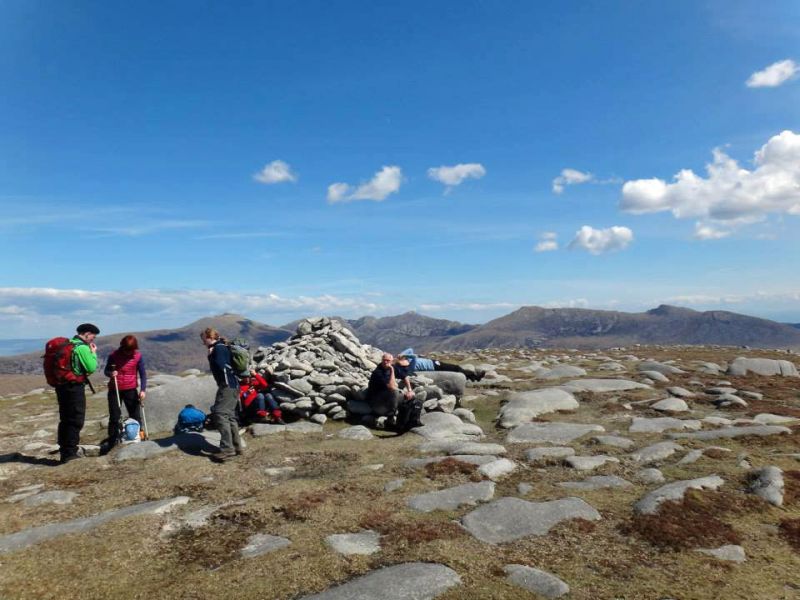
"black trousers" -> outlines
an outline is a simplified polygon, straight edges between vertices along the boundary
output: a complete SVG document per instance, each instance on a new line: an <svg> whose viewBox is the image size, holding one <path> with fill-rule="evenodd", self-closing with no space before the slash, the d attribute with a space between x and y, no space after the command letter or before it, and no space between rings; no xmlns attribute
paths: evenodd
<svg viewBox="0 0 800 600"><path fill-rule="evenodd" d="M80 432L84 426L86 409L85 385L81 383L69 383L56 386L56 394L59 406L58 444L60 448L61 459L77 455L80 437Z"/></svg>
<svg viewBox="0 0 800 600"><path fill-rule="evenodd" d="M437 360L434 360L434 371L440 371L459 372L466 375L467 373L461 366L454 364L441 362Z"/></svg>
<svg viewBox="0 0 800 600"><path fill-rule="evenodd" d="M395 415L398 406L403 396L402 391L386 389L381 391L368 394L367 401L370 405L374 414L381 416L391 416Z"/></svg>
<svg viewBox="0 0 800 600"><path fill-rule="evenodd" d="M117 400L116 391L113 389L108 389L108 396L109 421L108 426L108 437L110 441L116 441L119 436L119 424L121 417L121 412ZM142 423L141 408L138 389L120 390L120 400L124 405L130 418L137 420L140 424Z"/></svg>

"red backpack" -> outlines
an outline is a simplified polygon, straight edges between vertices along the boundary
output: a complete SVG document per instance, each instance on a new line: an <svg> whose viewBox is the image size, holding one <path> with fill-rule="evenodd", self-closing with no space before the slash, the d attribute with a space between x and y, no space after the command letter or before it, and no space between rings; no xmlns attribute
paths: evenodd
<svg viewBox="0 0 800 600"><path fill-rule="evenodd" d="M72 362L75 345L67 337L57 337L48 341L45 348L44 361L44 373L48 384L54 387L58 385L69 383L86 383L86 374L79 375L75 374L72 368Z"/></svg>

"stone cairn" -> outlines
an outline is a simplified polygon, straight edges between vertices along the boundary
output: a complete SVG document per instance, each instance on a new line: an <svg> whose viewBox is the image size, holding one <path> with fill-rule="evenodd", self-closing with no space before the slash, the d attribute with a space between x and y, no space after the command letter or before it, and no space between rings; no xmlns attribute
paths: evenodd
<svg viewBox="0 0 800 600"><path fill-rule="evenodd" d="M370 375L380 361L382 351L371 346L361 344L357 337L339 321L323 317L304 319L298 325L295 334L285 342L277 342L268 347L259 347L253 355L254 368L260 373L268 375L273 383L272 393L285 415L296 418L304 418L322 424L328 419L344 420L349 414L364 425L382 427L386 418L373 415L364 397ZM416 395L424 401L425 409L452 412L458 402L455 396L446 394L428 378L416 375L412 380Z"/></svg>

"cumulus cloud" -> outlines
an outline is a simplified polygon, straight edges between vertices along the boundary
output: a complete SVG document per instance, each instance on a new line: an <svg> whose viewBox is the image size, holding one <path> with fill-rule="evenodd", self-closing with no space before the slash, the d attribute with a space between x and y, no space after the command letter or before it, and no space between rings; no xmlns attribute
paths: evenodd
<svg viewBox="0 0 800 600"><path fill-rule="evenodd" d="M777 87L790 80L796 78L800 70L800 66L792 60L786 59L772 64L760 71L752 73L746 82L746 86L751 88L770 87Z"/></svg>
<svg viewBox="0 0 800 600"><path fill-rule="evenodd" d="M711 225L700 223L696 223L694 237L699 240L712 240L721 239L730 235L731 231L719 229Z"/></svg>
<svg viewBox="0 0 800 600"><path fill-rule="evenodd" d="M478 163L468 163L464 164L458 164L451 166L442 166L428 169L428 177L447 186L445 193L447 193L454 187L459 185L466 179L471 178L478 179L483 177L486 173L485 167Z"/></svg>
<svg viewBox="0 0 800 600"><path fill-rule="evenodd" d="M484 302L450 302L448 303L438 303L420 304L419 309L426 312L434 312L446 310L484 311L500 309L515 309L519 307L519 304L503 302L486 303Z"/></svg>
<svg viewBox="0 0 800 600"><path fill-rule="evenodd" d="M539 241L535 247L535 252L545 252L558 250L557 234L553 232L545 232L539 236Z"/></svg>
<svg viewBox="0 0 800 600"><path fill-rule="evenodd" d="M297 182L297 175L293 173L290 166L285 162L281 160L275 160L263 167L263 169L252 176L257 181L266 184L275 184L285 182Z"/></svg>
<svg viewBox="0 0 800 600"><path fill-rule="evenodd" d="M565 186L570 185L583 184L594 180L594 176L592 173L584 172L574 169L566 168L562 170L560 175L553 180L552 185L552 189L554 193L559 194L563 193Z"/></svg>
<svg viewBox="0 0 800 600"><path fill-rule="evenodd" d="M713 150L713 161L706 166L706 177L699 176L689 169L680 170L670 183L658 178L631 180L623 185L620 206L622 210L636 214L669 211L678 219L693 218L727 227L735 227L763 220L769 214L800 214L800 135L788 130L772 137L754 154L754 169L744 168L718 148Z"/></svg>
<svg viewBox="0 0 800 600"><path fill-rule="evenodd" d="M329 203L347 202L357 200L365 200L382 201L391 194L398 192L402 182L402 169L398 166L383 166L370 181L362 184L355 188L345 183L333 183L328 188L327 199Z"/></svg>
<svg viewBox="0 0 800 600"><path fill-rule="evenodd" d="M558 300L545 302L539 305L543 308L557 309L558 308L588 308L590 303L587 299L583 298L575 298L577 299Z"/></svg>
<svg viewBox="0 0 800 600"><path fill-rule="evenodd" d="M604 229L596 229L585 224L576 234L575 238L569 244L569 249L580 249L585 250L594 255L602 254L607 252L625 249L633 240L633 233L629 228L622 226L615 226Z"/></svg>

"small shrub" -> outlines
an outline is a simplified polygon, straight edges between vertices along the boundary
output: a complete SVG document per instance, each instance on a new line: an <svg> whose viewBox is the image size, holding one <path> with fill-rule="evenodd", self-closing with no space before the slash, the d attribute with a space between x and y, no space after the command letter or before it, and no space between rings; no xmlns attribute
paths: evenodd
<svg viewBox="0 0 800 600"><path fill-rule="evenodd" d="M779 529L782 537L796 550L800 553L800 519L785 519L780 522Z"/></svg>
<svg viewBox="0 0 800 600"><path fill-rule="evenodd" d="M463 462L453 458L447 458L441 461L429 463L425 467L427 477L434 479L438 477L456 474L470 475L476 471L477 466L472 464Z"/></svg>

